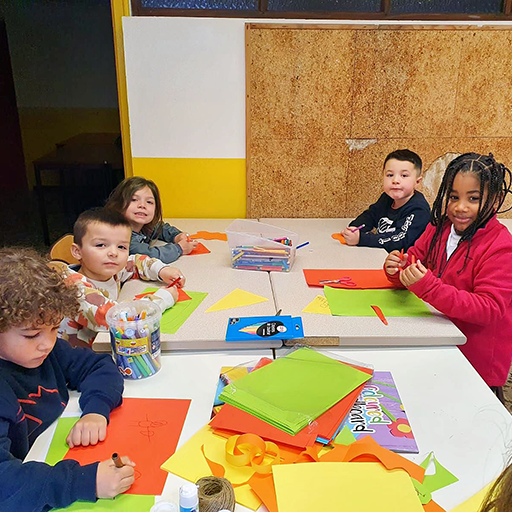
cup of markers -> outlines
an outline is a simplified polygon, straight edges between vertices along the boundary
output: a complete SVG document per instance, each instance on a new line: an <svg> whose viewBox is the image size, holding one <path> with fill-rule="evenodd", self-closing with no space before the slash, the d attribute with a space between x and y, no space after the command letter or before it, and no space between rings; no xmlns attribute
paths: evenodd
<svg viewBox="0 0 512 512"><path fill-rule="evenodd" d="M114 360L121 374L127 379L143 379L155 374L161 369L160 328L161 310L157 304L147 300L137 300L129 302L122 302L109 309L106 315L106 319L109 326L110 336Z"/></svg>

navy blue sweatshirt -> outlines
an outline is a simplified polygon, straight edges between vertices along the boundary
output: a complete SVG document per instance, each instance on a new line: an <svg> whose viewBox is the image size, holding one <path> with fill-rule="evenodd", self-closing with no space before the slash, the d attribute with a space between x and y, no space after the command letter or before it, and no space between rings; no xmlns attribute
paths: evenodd
<svg viewBox="0 0 512 512"><path fill-rule="evenodd" d="M421 192L416 191L406 204L397 209L392 209L393 199L383 192L377 202L373 204L365 211L350 223L349 226L356 226L364 225L360 232L360 238L358 246L375 247L384 248L389 252L402 249L406 250L411 247L424 231L430 220L430 206Z"/></svg>
<svg viewBox="0 0 512 512"><path fill-rule="evenodd" d="M90 413L99 413L109 419L110 411L122 403L123 379L109 355L97 355L89 349L73 348L65 341L58 339L54 348L39 368L27 369L0 358L0 511L41 512L60 507L65 507L77 500L96 501L96 476L98 463L82 466L71 460L61 461L53 467L41 462L22 462L37 436L61 415L69 399L68 387L82 392L79 401L83 415Z"/></svg>

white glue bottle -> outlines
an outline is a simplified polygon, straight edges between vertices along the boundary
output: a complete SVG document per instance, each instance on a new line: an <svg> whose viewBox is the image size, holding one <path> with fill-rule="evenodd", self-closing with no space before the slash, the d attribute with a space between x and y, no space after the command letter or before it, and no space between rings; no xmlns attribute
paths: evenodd
<svg viewBox="0 0 512 512"><path fill-rule="evenodd" d="M198 489L196 485L192 483L186 483L180 487L179 498L179 502L180 512L198 512Z"/></svg>

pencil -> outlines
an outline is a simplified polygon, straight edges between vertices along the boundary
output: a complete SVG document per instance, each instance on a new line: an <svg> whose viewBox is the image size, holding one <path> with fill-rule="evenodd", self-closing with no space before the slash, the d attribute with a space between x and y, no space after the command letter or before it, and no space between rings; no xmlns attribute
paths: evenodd
<svg viewBox="0 0 512 512"><path fill-rule="evenodd" d="M112 454L112 459L114 463L116 468L121 468L125 466L116 452Z"/></svg>

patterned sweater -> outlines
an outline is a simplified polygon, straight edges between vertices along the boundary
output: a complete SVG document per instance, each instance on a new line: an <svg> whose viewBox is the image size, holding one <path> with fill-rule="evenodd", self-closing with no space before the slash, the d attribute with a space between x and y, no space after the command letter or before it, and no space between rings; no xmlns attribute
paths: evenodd
<svg viewBox="0 0 512 512"><path fill-rule="evenodd" d="M137 254L129 256L126 267L104 284L90 279L79 273L80 266L76 265L71 265L65 269L67 284L77 286L81 292L79 297L80 309L78 317L74 319L65 318L60 325L58 336L66 340L73 346L91 346L97 333L103 331L108 331L106 316L107 311L117 303L119 292L123 284L130 279L140 279L148 281L155 281L160 280L158 276L161 269L166 266L163 262L155 258ZM174 299L169 291L162 288L153 294L146 296L145 300L157 301L163 311L174 305Z"/></svg>

